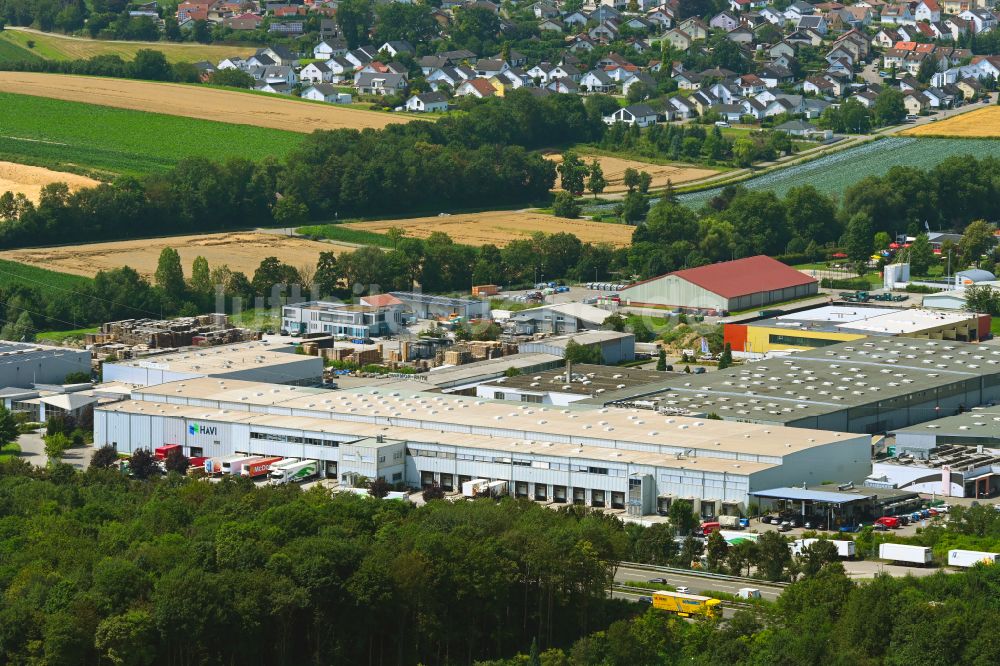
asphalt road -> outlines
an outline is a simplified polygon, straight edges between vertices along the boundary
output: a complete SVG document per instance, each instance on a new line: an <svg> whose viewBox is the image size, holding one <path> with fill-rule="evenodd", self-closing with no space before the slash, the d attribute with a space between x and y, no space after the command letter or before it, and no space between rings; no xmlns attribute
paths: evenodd
<svg viewBox="0 0 1000 666"><path fill-rule="evenodd" d="M663 573L653 570L637 569L624 566L620 566L616 572L615 577L616 582L627 584L661 577L667 579L667 584L675 587L682 586L688 587L692 593L699 594L709 591L716 591L737 595L740 589L746 587L753 587L759 589L763 598L773 601L781 594L783 588L770 585L765 581L738 581L710 578L691 574L669 573Z"/></svg>
<svg viewBox="0 0 1000 666"><path fill-rule="evenodd" d="M649 596L627 591L617 590L612 590L612 598L638 602L641 596ZM722 611L722 619L731 619L737 611L737 609L731 607L723 606ZM696 621L692 618L682 618L691 621Z"/></svg>
<svg viewBox="0 0 1000 666"><path fill-rule="evenodd" d="M44 443L41 431L21 435L18 439L18 443L21 448L20 457L33 465L40 467L46 467L48 460L44 448ZM63 456L63 462L69 464L78 469L83 470L89 466L90 460L95 449L92 445L68 449Z"/></svg>

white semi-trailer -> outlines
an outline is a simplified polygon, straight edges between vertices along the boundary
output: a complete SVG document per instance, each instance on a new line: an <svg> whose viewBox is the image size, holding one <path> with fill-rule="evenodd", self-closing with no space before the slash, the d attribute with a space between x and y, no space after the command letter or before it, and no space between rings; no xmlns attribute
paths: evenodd
<svg viewBox="0 0 1000 666"><path fill-rule="evenodd" d="M827 540L837 548L838 556L842 558L849 559L854 557L856 552L855 547L855 542L848 540ZM801 539L793 541L790 545L793 555L799 555L803 549L820 540L815 538Z"/></svg>
<svg viewBox="0 0 1000 666"><path fill-rule="evenodd" d="M929 547L889 543L884 543L879 545L879 558L896 562L901 562L922 565L930 564L932 560L932 553Z"/></svg>
<svg viewBox="0 0 1000 666"><path fill-rule="evenodd" d="M948 565L953 566L967 568L980 563L987 564L995 564L1000 554L996 553L980 551L954 549L948 551Z"/></svg>
<svg viewBox="0 0 1000 666"><path fill-rule="evenodd" d="M296 483L301 482L318 474L319 465L317 461L311 461L307 460L285 466L280 467L272 471L269 476L270 483L273 485L281 485L289 483Z"/></svg>

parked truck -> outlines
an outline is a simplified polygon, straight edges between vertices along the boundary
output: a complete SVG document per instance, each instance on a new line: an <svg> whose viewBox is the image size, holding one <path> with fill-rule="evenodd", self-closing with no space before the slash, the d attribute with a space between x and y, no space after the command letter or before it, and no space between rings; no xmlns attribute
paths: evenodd
<svg viewBox="0 0 1000 666"><path fill-rule="evenodd" d="M845 559L850 559L854 557L856 553L855 541L845 540L828 540L837 548L838 556ZM803 549L820 540L815 538L801 539L793 541L790 545L793 555L800 555Z"/></svg>
<svg viewBox="0 0 1000 666"><path fill-rule="evenodd" d="M742 529L743 525L742 525L740 517L724 515L725 516L719 516L718 521L721 528L726 529Z"/></svg>
<svg viewBox="0 0 1000 666"><path fill-rule="evenodd" d="M159 446L154 449L154 458L159 461L165 460L170 453L175 450L182 452L182 446L177 444Z"/></svg>
<svg viewBox="0 0 1000 666"><path fill-rule="evenodd" d="M212 475L221 474L223 471L223 466L234 460L246 457L241 455L229 455L231 456L216 457L210 458L205 461L205 470L207 474Z"/></svg>
<svg viewBox="0 0 1000 666"><path fill-rule="evenodd" d="M273 464L281 461L282 457L267 457L254 461L244 465L240 471L240 475L246 477L255 478L267 475L270 471Z"/></svg>
<svg viewBox="0 0 1000 666"><path fill-rule="evenodd" d="M929 547L889 543L882 543L879 547L879 558L896 562L901 562L920 565L925 565L931 563L932 559L932 553Z"/></svg>
<svg viewBox="0 0 1000 666"><path fill-rule="evenodd" d="M491 482L487 485L486 492L487 495L495 498L507 495L509 491L509 485L508 481L499 480Z"/></svg>
<svg viewBox="0 0 1000 666"><path fill-rule="evenodd" d="M953 566L967 568L980 563L987 564L995 564L1000 554L988 552L956 549L948 550L948 565Z"/></svg>
<svg viewBox="0 0 1000 666"><path fill-rule="evenodd" d="M485 493L489 485L489 480L480 478L467 481L462 483L462 492L463 496L473 498Z"/></svg>
<svg viewBox="0 0 1000 666"><path fill-rule="evenodd" d="M225 460L222 464L222 473L225 474L240 475L243 467L251 463L256 462L263 458L260 456L240 456L233 459Z"/></svg>
<svg viewBox="0 0 1000 666"><path fill-rule="evenodd" d="M284 466L280 466L269 473L269 478L271 485L281 485L289 483L298 483L317 475L319 468L319 463L315 461L306 460Z"/></svg>

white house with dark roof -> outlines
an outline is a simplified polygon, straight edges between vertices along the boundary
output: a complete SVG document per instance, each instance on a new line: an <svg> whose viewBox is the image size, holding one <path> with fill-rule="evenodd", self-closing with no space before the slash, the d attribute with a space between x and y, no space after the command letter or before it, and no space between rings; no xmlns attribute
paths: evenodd
<svg viewBox="0 0 1000 666"><path fill-rule="evenodd" d="M316 83L305 88L301 94L301 98L310 100L338 104L350 104L352 100L351 94L339 92L333 85L326 83Z"/></svg>
<svg viewBox="0 0 1000 666"><path fill-rule="evenodd" d="M646 127L656 123L659 115L653 108L645 104L634 104L617 110L611 114L603 118L604 122L609 125L621 122L630 125L636 125L640 127Z"/></svg>
<svg viewBox="0 0 1000 666"><path fill-rule="evenodd" d="M448 99L443 93L437 92L429 92L411 96L404 105L407 111L416 112L442 112L448 110Z"/></svg>

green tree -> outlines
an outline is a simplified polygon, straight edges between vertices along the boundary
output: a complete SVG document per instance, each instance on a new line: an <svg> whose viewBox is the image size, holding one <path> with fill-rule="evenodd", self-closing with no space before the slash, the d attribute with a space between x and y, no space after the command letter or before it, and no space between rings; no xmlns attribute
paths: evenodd
<svg viewBox="0 0 1000 666"><path fill-rule="evenodd" d="M730 344L729 342L724 343L724 348L718 362L718 369L722 370L732 366L733 362L732 352Z"/></svg>
<svg viewBox="0 0 1000 666"><path fill-rule="evenodd" d="M603 364L603 358L600 347L596 345L582 345L571 339L567 344L564 357L567 362L591 364Z"/></svg>
<svg viewBox="0 0 1000 666"><path fill-rule="evenodd" d="M711 532L707 540L705 552L706 556L706 564L709 570L714 571L718 571L721 565L725 560L728 554L729 549L729 545L718 530Z"/></svg>
<svg viewBox="0 0 1000 666"><path fill-rule="evenodd" d="M873 107L874 116L880 126L900 124L905 118L907 114L903 94L898 88L888 86L884 86L882 90L877 97Z"/></svg>
<svg viewBox="0 0 1000 666"><path fill-rule="evenodd" d="M978 266L981 259L995 244L995 234L996 227L982 220L977 220L970 223L966 228L958 244L958 248L962 263L966 265L973 264Z"/></svg>
<svg viewBox="0 0 1000 666"><path fill-rule="evenodd" d="M1000 291L996 290L991 285L968 285L965 290L965 309L971 312L983 314L988 314L992 316L1000 316Z"/></svg>
<svg viewBox="0 0 1000 666"><path fill-rule="evenodd" d="M676 499L670 504L668 515L671 524L679 535L686 535L690 533L698 523L699 518L693 511L693 507L690 501L682 499Z"/></svg>
<svg viewBox="0 0 1000 666"><path fill-rule="evenodd" d="M751 166L756 152L756 146L751 138L741 137L734 140L732 151L734 162L738 167L745 168Z"/></svg>
<svg viewBox="0 0 1000 666"><path fill-rule="evenodd" d="M251 284L254 293L260 296L268 296L276 286L297 284L300 280L298 272L295 268L283 263L276 256L263 259L254 274Z"/></svg>
<svg viewBox="0 0 1000 666"><path fill-rule="evenodd" d="M164 461L164 466L167 472L175 472L182 475L186 474L190 464L190 460L178 449L174 449L169 452Z"/></svg>
<svg viewBox="0 0 1000 666"><path fill-rule="evenodd" d="M644 219L649 210L649 205L647 197L640 193L635 191L626 193L621 206L621 215L623 220L627 223L632 224L636 224Z"/></svg>
<svg viewBox="0 0 1000 666"><path fill-rule="evenodd" d="M846 253L851 260L858 263L867 263L873 250L873 244L874 236L872 219L861 212L853 216L848 223L845 231L844 242Z"/></svg>
<svg viewBox="0 0 1000 666"><path fill-rule="evenodd" d="M910 266L911 275L916 276L926 276L931 265L935 263L935 256L929 241L927 234L923 233L916 236L908 251L908 259Z"/></svg>
<svg viewBox="0 0 1000 666"><path fill-rule="evenodd" d="M208 82L213 85L247 89L253 88L256 82L253 76L241 70L235 69L223 69L212 72L209 76Z"/></svg>
<svg viewBox="0 0 1000 666"><path fill-rule="evenodd" d="M652 175L645 171L640 171L638 175L638 181L637 185L639 193L644 195L648 194L652 181ZM668 178L668 190L672 189L672 184ZM664 197L669 201L672 200L665 193Z"/></svg>
<svg viewBox="0 0 1000 666"><path fill-rule="evenodd" d="M626 325L626 319L619 314L615 313L606 317L602 323L602 328L618 332L624 332Z"/></svg>
<svg viewBox="0 0 1000 666"><path fill-rule="evenodd" d="M306 205L293 196L289 195L282 198L275 202L272 208L272 214L275 222L282 227L292 228L303 225L308 219L309 211Z"/></svg>
<svg viewBox="0 0 1000 666"><path fill-rule="evenodd" d="M183 299L185 292L185 282L179 254L174 248L166 247L161 251L154 276L156 285L171 299L176 302Z"/></svg>
<svg viewBox="0 0 1000 666"><path fill-rule="evenodd" d="M329 297L339 289L340 282L343 278L342 270L334 252L326 251L320 253L313 279L313 285L318 290L321 297Z"/></svg>
<svg viewBox="0 0 1000 666"><path fill-rule="evenodd" d="M155 458L149 449L142 448L133 452L129 459L129 471L136 479L143 480L147 479L154 475L158 469Z"/></svg>
<svg viewBox="0 0 1000 666"><path fill-rule="evenodd" d="M590 167L589 176L587 183L587 190L593 194L596 200L598 194L603 192L606 187L607 183L604 177L602 168L595 158Z"/></svg>
<svg viewBox="0 0 1000 666"><path fill-rule="evenodd" d="M576 154L572 152L568 152L563 155L563 161L558 165L557 170L561 176L560 185L563 190L577 196L581 195L584 191L586 174L588 173L588 168Z"/></svg>
<svg viewBox="0 0 1000 666"><path fill-rule="evenodd" d="M89 467L95 469L106 469L115 463L118 458L116 448L109 444L105 444L97 449L92 455Z"/></svg>
<svg viewBox="0 0 1000 666"><path fill-rule="evenodd" d="M368 0L344 0L337 6L336 18L337 24L350 49L354 49L366 42L368 28L371 22L371 7Z"/></svg>
<svg viewBox="0 0 1000 666"><path fill-rule="evenodd" d="M160 81L168 81L173 80L173 70L162 52L149 49L139 49L136 54L128 69L131 78Z"/></svg>
<svg viewBox="0 0 1000 666"><path fill-rule="evenodd" d="M5 324L0 331L0 338L5 340L27 342L34 341L37 330L33 321L30 315L27 311L22 311L14 322ZM10 309L8 307L8 315Z"/></svg>
<svg viewBox="0 0 1000 666"><path fill-rule="evenodd" d="M630 167L625 169L623 176L623 183L630 192L634 191L639 185L639 172L635 169Z"/></svg>
<svg viewBox="0 0 1000 666"><path fill-rule="evenodd" d="M757 544L749 540L742 540L731 547L727 556L727 563L733 575L749 575L751 567L759 561L760 557L760 552Z"/></svg>
<svg viewBox="0 0 1000 666"><path fill-rule="evenodd" d="M768 581L779 581L785 579L785 571L791 561L791 556L787 539L779 533L774 531L763 532L757 541L758 555L758 573L763 575Z"/></svg>
<svg viewBox="0 0 1000 666"><path fill-rule="evenodd" d="M58 432L44 437L44 449L50 465L54 465L60 462L64 454L72 445L72 441L64 433Z"/></svg>
<svg viewBox="0 0 1000 666"><path fill-rule="evenodd" d="M210 296L213 292L213 286L211 280L211 272L207 260L202 256L198 256L193 260L190 282L190 289L192 293L203 297Z"/></svg>
<svg viewBox="0 0 1000 666"><path fill-rule="evenodd" d="M19 430L17 421L12 413L2 404L0 404L0 445L11 443L17 441L19 434Z"/></svg>
<svg viewBox="0 0 1000 666"><path fill-rule="evenodd" d="M665 349L661 347L659 350L658 358L656 368L656 370L661 372L666 371L666 354Z"/></svg>
<svg viewBox="0 0 1000 666"><path fill-rule="evenodd" d="M157 631L154 620L146 609L132 609L123 614L107 617L101 621L94 636L94 644L104 657L116 666L144 666L154 663L157 657Z"/></svg>
<svg viewBox="0 0 1000 666"><path fill-rule="evenodd" d="M823 567L828 564L833 562L837 562L839 557L836 545L827 539L818 539L818 540L802 548L798 556L801 570L806 577L812 577L818 574Z"/></svg>
<svg viewBox="0 0 1000 666"><path fill-rule="evenodd" d="M580 207L575 198L570 192L556 192L553 204L553 213L557 216L572 219L578 218L580 214Z"/></svg>
<svg viewBox="0 0 1000 666"><path fill-rule="evenodd" d="M380 499L386 497L391 490L390 484L381 476L370 481L368 485L369 494L373 497Z"/></svg>

